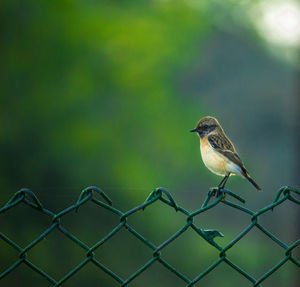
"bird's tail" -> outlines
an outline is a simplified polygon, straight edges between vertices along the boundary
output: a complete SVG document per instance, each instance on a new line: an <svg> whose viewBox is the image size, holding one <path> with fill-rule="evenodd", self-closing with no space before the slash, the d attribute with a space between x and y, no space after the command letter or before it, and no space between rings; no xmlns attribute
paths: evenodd
<svg viewBox="0 0 300 287"><path fill-rule="evenodd" d="M259 191L261 191L261 187L253 180L247 172L246 171L244 175L247 180Z"/></svg>

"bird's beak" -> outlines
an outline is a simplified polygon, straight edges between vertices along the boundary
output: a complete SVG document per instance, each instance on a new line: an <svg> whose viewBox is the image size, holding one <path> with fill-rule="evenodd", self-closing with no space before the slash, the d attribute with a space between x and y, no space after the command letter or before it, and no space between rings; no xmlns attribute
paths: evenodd
<svg viewBox="0 0 300 287"><path fill-rule="evenodd" d="M197 128L190 130L190 132L196 132L197 130Z"/></svg>

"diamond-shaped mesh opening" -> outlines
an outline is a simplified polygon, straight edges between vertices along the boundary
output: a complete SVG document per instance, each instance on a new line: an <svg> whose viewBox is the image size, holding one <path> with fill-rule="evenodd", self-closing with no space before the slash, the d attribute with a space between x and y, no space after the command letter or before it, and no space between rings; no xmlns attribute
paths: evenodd
<svg viewBox="0 0 300 287"><path fill-rule="evenodd" d="M182 227L186 224L186 216L179 212L176 212L174 208L160 201L157 201L151 205L146 207L144 211L139 211L133 214L128 217L128 223L147 238L154 244L158 246Z"/></svg>
<svg viewBox="0 0 300 287"><path fill-rule="evenodd" d="M43 239L36 245L27 252L27 256L28 260L34 264L39 267L51 276L56 280L58 280L84 260L86 259L86 251L78 245L68 238L58 230L54 229L47 237Z"/></svg>
<svg viewBox="0 0 300 287"><path fill-rule="evenodd" d="M86 244L90 246L94 245L100 238L102 238L111 231L114 227L118 225L120 221L119 216L104 208L99 206L92 202L88 202L79 208L77 212L73 211L65 215L61 218L61 222L62 226L66 228L70 232Z"/></svg>
<svg viewBox="0 0 300 287"><path fill-rule="evenodd" d="M90 286L94 286L109 287L119 286L120 284L110 276L97 267L91 262L89 262L81 269L66 281L64 282L62 286L67 287L82 287L82 282L84 282L84 285L88 287Z"/></svg>
<svg viewBox="0 0 300 287"><path fill-rule="evenodd" d="M194 217L194 223L202 229L215 229L224 234L224 237L216 237L215 240L218 244L224 247L237 236L238 236L243 229L251 223L251 216L237 209L232 208L224 204L219 204L217 206L199 214Z"/></svg>
<svg viewBox="0 0 300 287"><path fill-rule="evenodd" d="M187 283L173 273L171 272L158 262L154 262L154 263L137 277L131 282L129 284L130 287L151 286L160 287L164 287L166 286L166 282L168 282L168 286L174 286L183 287L187 285Z"/></svg>
<svg viewBox="0 0 300 287"><path fill-rule="evenodd" d="M0 286L3 287L25 286L42 286L49 287L54 285L50 283L50 282L39 274L35 272L29 267L23 263L22 262L19 266L2 279L1 278ZM28 281L32 283L32 285L28 285Z"/></svg>
<svg viewBox="0 0 300 287"><path fill-rule="evenodd" d="M217 249L209 244L192 229L190 228L163 249L161 251L161 257L174 267L179 271L189 277L192 278L196 277L199 273L207 268L211 264L216 261L219 257L219 253ZM182 264L182 260L184 257L185 264Z"/></svg>
<svg viewBox="0 0 300 287"><path fill-rule="evenodd" d="M300 281L299 276L299 267L298 267L294 264L288 261L283 265L283 266L274 272L271 276L267 278L262 282L262 286L268 287L269 286L273 287L288 286L299 286Z"/></svg>
<svg viewBox="0 0 300 287"><path fill-rule="evenodd" d="M1 214L1 232L4 234L21 247L24 247L37 237L48 227L51 222L51 218L45 214L21 202L17 205L8 210L4 213ZM23 219L26 218L26 220Z"/></svg>
<svg viewBox="0 0 300 287"><path fill-rule="evenodd" d="M255 278L259 278L263 274L265 273L280 261L285 255L285 250L274 242L268 237L255 227L230 249L226 253L228 258L234 262L238 266L252 274Z"/></svg>
<svg viewBox="0 0 300 287"><path fill-rule="evenodd" d="M248 287L253 286L253 283L247 279L242 275L238 272L233 269L225 263L223 262L222 262L209 273L195 284L195 287L210 286L217 286L228 287L239 286Z"/></svg>
<svg viewBox="0 0 300 287"><path fill-rule="evenodd" d="M95 254L95 258L114 272L123 278L126 278L136 271L142 265L153 257L153 253L151 249L127 230L124 227L102 245L96 249Z"/></svg>
<svg viewBox="0 0 300 287"><path fill-rule="evenodd" d="M290 200L286 200L281 204L273 209L273 211L269 211L259 216L259 223L265 227L273 234L283 242L284 242L288 245L295 241L300 236L299 229L294 228L298 223L299 219L297 214L299 206ZM284 222L284 224L272 224L275 222Z"/></svg>

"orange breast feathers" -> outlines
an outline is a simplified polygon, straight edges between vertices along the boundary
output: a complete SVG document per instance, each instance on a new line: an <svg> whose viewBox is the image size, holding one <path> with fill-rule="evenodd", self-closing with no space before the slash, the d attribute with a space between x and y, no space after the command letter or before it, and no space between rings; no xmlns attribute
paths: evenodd
<svg viewBox="0 0 300 287"><path fill-rule="evenodd" d="M200 148L202 159L206 167L214 173L222 176L227 175L230 171L229 163L227 159L222 155L216 151L215 150L210 144L207 137L205 137L200 139Z"/></svg>

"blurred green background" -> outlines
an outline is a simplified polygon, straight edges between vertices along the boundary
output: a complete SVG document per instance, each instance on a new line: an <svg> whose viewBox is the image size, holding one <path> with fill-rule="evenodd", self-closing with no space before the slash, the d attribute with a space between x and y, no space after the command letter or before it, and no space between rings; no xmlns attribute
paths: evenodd
<svg viewBox="0 0 300 287"><path fill-rule="evenodd" d="M2 1L0 5L1 39L0 51L1 67L0 144L1 149L0 172L0 207L21 187L29 187L48 209L57 212L74 203L83 188L92 185L102 188L112 199L115 206L125 211L141 204L155 187L162 186L168 189L178 203L190 211L200 208L210 186L216 186L221 179L205 169L200 157L198 136L189 132L201 117L209 115L216 117L232 140L251 175L264 189L260 194L248 182L237 177L230 178L226 187L245 198L249 209L257 210L273 201L277 190L283 185L300 185L299 170L299 74L300 13L299 2L293 1L79 1L29 1ZM56 231L29 252L28 258L56 279L61 278L85 258L85 253ZM227 254L231 260L257 278L263 274L284 257L284 252L259 231L254 230ZM218 258L218 252L190 230L162 252L167 261L190 278L194 278ZM153 256L151 252L125 230L96 251L97 259L125 279ZM64 218L62 224L90 247L118 224L118 218L90 204ZM132 217L130 223L150 240L159 245L185 224L185 218L159 203ZM0 216L1 231L24 248L50 225L51 219L43 216L25 206L19 206ZM248 217L222 205L196 218L198 227L220 230L226 237L215 239L223 247L250 223ZM299 215L294 204L287 203L259 219L263 225L289 245L299 236ZM129 286L185 286L183 282L158 265L154 265ZM252 286L246 280L223 264L195 286ZM114 281L90 264L71 279L63 286L119 286ZM46 281L22 264L1 282L0 286L50 286ZM263 286L298 286L296 273L300 271L292 264L288 263L264 282ZM17 260L17 253L0 240L0 273Z"/></svg>

